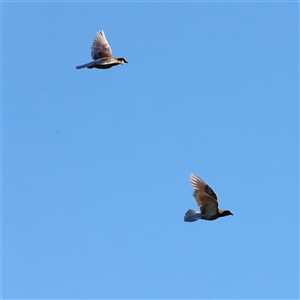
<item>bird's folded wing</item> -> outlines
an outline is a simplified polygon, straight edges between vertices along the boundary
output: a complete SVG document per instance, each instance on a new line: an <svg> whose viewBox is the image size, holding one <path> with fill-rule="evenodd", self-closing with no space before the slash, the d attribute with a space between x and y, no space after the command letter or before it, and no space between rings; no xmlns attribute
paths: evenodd
<svg viewBox="0 0 300 300"><path fill-rule="evenodd" d="M102 31L98 31L94 40L93 44L91 48L92 49L91 54L92 58L96 60L104 57L111 57L112 55L112 51L108 42L106 39L103 29Z"/></svg>

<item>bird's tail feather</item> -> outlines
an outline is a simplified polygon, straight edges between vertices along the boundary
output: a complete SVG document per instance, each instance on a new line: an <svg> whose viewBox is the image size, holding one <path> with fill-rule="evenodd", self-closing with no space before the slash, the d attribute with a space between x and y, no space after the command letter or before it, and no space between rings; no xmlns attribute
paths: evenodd
<svg viewBox="0 0 300 300"><path fill-rule="evenodd" d="M184 221L187 222L192 222L196 221L201 218L201 213L198 212L192 209L189 209L186 213L184 217Z"/></svg>
<svg viewBox="0 0 300 300"><path fill-rule="evenodd" d="M84 65L80 65L82 66L76 66L76 69L81 69L87 67Z"/></svg>
<svg viewBox="0 0 300 300"><path fill-rule="evenodd" d="M94 65L94 62L89 62L91 63L83 64L85 65L76 66L76 69L80 69L84 68L88 67L86 68L91 67Z"/></svg>

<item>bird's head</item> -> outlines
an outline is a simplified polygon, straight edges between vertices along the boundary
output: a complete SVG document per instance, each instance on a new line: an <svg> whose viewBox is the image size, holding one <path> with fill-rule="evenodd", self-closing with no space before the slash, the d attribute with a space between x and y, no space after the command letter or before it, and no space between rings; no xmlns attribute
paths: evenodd
<svg viewBox="0 0 300 300"><path fill-rule="evenodd" d="M117 61L118 59L119 63L123 65L124 63L128 63L128 61L124 58L118 58Z"/></svg>
<svg viewBox="0 0 300 300"><path fill-rule="evenodd" d="M229 210L224 210L222 214L222 216L234 215L233 214L233 213Z"/></svg>

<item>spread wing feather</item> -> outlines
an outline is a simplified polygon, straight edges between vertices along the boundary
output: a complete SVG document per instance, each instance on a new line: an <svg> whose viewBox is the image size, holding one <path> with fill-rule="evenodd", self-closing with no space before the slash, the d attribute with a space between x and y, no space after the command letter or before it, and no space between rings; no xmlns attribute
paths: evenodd
<svg viewBox="0 0 300 300"><path fill-rule="evenodd" d="M217 195L209 185L205 183L202 179L195 175L196 174L191 173L190 178L191 183L195 191L201 191L201 192L206 194L213 198L214 200L218 201L218 197Z"/></svg>
<svg viewBox="0 0 300 300"><path fill-rule="evenodd" d="M194 189L194 193L193 194L197 203L200 208L202 214L208 216L212 216L217 214L218 210L218 204L217 200L218 198L216 193L201 179L197 176L193 174L190 175L190 180L192 185Z"/></svg>
<svg viewBox="0 0 300 300"><path fill-rule="evenodd" d="M99 59L105 57L112 57L112 51L108 42L106 38L103 29L102 31L98 31L94 40L93 44L91 48L92 49L91 54L91 55L94 60Z"/></svg>

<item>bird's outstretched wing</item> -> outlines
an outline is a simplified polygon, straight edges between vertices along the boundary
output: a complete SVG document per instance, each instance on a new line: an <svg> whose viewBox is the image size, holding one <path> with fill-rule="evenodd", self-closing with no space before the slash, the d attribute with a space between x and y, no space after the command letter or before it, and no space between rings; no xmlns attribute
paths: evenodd
<svg viewBox="0 0 300 300"><path fill-rule="evenodd" d="M192 173L191 172L190 179L191 183L194 189L194 193L193 194L197 203L200 208L202 214L207 216L212 215L216 215L218 211L218 201L217 203L218 198L217 194L201 179L197 176Z"/></svg>
<svg viewBox="0 0 300 300"><path fill-rule="evenodd" d="M105 57L112 57L112 51L108 42L106 38L103 29L102 31L98 31L94 40L93 44L91 48L92 49L91 54L91 55L94 60L99 59Z"/></svg>
<svg viewBox="0 0 300 300"><path fill-rule="evenodd" d="M196 174L191 173L190 178L191 183L195 191L198 190L202 192L203 193L205 193L211 197L215 200L218 201L218 197L217 195L209 185L205 183L202 179L195 175Z"/></svg>

